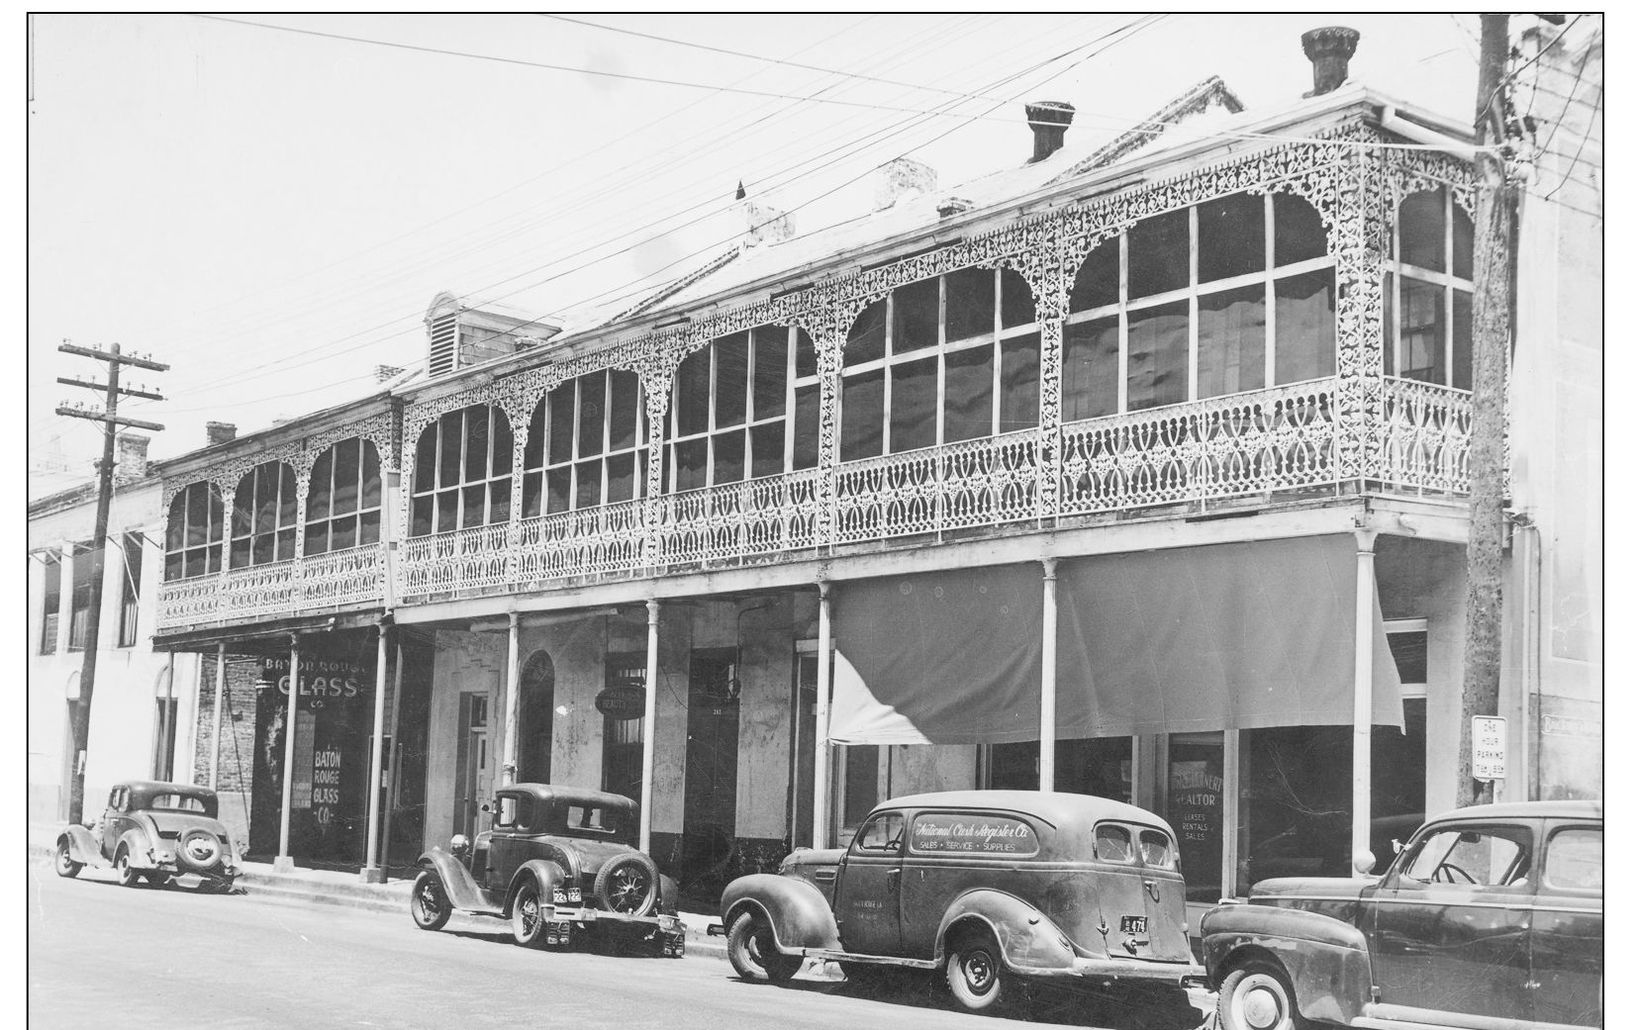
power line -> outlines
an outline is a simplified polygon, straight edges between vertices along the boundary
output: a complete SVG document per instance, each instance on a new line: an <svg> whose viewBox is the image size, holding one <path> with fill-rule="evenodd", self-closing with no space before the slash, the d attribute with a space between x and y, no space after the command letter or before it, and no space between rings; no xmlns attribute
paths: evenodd
<svg viewBox="0 0 1640 1030"><path fill-rule="evenodd" d="M1560 182L1543 197L1550 200L1566 183L1575 169L1582 152L1590 137L1603 100L1603 83L1601 83L1596 94L1583 135Z"/></svg>

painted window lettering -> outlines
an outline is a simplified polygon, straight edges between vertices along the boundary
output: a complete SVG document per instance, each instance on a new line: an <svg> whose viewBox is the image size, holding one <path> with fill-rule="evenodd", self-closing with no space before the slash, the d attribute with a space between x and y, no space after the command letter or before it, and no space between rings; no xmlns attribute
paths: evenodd
<svg viewBox="0 0 1640 1030"><path fill-rule="evenodd" d="M1028 826L1016 820L1000 816L964 814L930 813L916 817L912 831L911 850L916 853L1032 855L1037 851L1036 838Z"/></svg>

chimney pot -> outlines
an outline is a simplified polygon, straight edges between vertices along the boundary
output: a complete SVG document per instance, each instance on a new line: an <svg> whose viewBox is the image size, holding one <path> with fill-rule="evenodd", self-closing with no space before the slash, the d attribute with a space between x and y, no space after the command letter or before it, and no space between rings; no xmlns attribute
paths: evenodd
<svg viewBox="0 0 1640 1030"><path fill-rule="evenodd" d="M235 424L215 421L209 421L205 424L208 446L214 446L235 440L237 433L237 428Z"/></svg>
<svg viewBox="0 0 1640 1030"><path fill-rule="evenodd" d="M1302 34L1301 41L1305 55L1312 63L1314 88L1305 97L1319 96L1334 91L1348 78L1349 62L1355 51L1360 35L1357 30L1343 26L1328 26L1310 30Z"/></svg>
<svg viewBox="0 0 1640 1030"><path fill-rule="evenodd" d="M1026 104L1027 119L1033 133L1034 147L1029 163L1041 161L1061 148L1065 134L1073 119L1075 108L1070 104L1058 101L1039 101Z"/></svg>

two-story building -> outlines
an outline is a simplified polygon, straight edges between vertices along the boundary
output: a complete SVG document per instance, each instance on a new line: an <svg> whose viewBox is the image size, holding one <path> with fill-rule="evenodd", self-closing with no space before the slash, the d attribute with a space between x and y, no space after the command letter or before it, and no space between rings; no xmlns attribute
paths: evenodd
<svg viewBox="0 0 1640 1030"><path fill-rule="evenodd" d="M750 203L744 242L629 309L567 325L433 300L425 362L369 397L163 463L165 540L157 645L251 661L220 682L255 708L252 852L380 869L475 828L497 782L547 780L618 790L642 801L645 846L687 889L703 894L797 846L831 844L881 797L929 789L1037 786L1126 798L1166 816L1180 832L1192 900L1211 902L1270 874L1347 872L1352 847L1375 847L1455 801L1462 677L1474 239L1471 131L1346 77L1354 33L1325 29L1306 38L1317 89L1276 112L1249 111L1215 78L1104 147L1065 145L1072 105L1030 104L1016 166L951 189L909 161L888 167L878 209L812 234ZM1512 718L1508 797L1596 794L1599 780L1556 756L1548 733ZM1599 707L1598 651L1582 641L1574 695ZM1504 695L1538 709L1536 682L1511 658ZM1511 654L1523 654L1519 567L1510 586ZM1560 341L1550 316L1516 350L1553 351Z"/></svg>

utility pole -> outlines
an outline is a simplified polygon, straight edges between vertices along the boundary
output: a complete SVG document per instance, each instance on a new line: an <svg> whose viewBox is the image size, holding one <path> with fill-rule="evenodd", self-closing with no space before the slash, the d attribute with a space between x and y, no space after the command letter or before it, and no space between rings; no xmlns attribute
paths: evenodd
<svg viewBox="0 0 1640 1030"><path fill-rule="evenodd" d="M1473 354L1474 360L1473 422L1470 443L1470 508L1465 607L1464 672L1456 802L1460 807L1493 800L1493 783L1475 781L1471 764L1473 717L1498 715L1502 645L1503 547L1508 480L1505 459L1507 360L1511 329L1510 319L1514 205L1505 146L1509 89L1505 75L1509 55L1508 14L1483 14L1475 122L1478 148L1474 160L1477 195L1474 246Z"/></svg>
<svg viewBox="0 0 1640 1030"><path fill-rule="evenodd" d="M65 341L58 351L108 363L107 382L58 377L58 383L101 391L104 395L104 407L100 411L88 405L66 404L57 406L56 414L102 423L104 437L103 456L98 468L99 480L94 535L91 545L91 589L78 697L72 720L74 755L70 788L69 822L80 823L83 814L85 765L98 650L106 544L113 482L116 426L125 426L161 431L162 425L116 415L121 395L163 400L159 394L139 388L120 387L120 368L125 365L163 372L170 366L134 355L122 355L118 344L113 344L107 351L75 346Z"/></svg>

